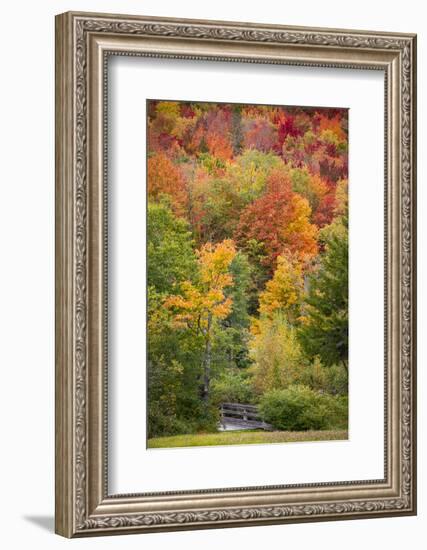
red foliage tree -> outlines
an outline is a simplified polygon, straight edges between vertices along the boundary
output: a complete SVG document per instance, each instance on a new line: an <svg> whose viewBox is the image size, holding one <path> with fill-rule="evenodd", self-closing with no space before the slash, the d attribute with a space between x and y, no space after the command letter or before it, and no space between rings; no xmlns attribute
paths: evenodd
<svg viewBox="0 0 427 550"><path fill-rule="evenodd" d="M336 205L335 193L332 191L330 191L322 198L313 216L313 222L320 228L331 223L334 217L334 213Z"/></svg>
<svg viewBox="0 0 427 550"><path fill-rule="evenodd" d="M169 196L171 200L171 206L177 215L182 215L185 210L187 200L185 180L181 171L164 153L158 153L148 158L148 169L147 176L148 194L150 199L158 200L163 195Z"/></svg>
<svg viewBox="0 0 427 550"><path fill-rule="evenodd" d="M250 118L245 120L243 125L244 131L244 147L256 149L265 152L272 150L273 146L277 139L277 133L276 129L272 123L264 118L258 117L256 118Z"/></svg>
<svg viewBox="0 0 427 550"><path fill-rule="evenodd" d="M317 252L317 227L309 222L309 218L311 213L308 201L292 190L290 178L284 171L277 169L272 172L267 181L267 192L248 206L242 214L235 235L236 241L244 248L249 241L255 241L262 244L264 256L261 261L265 266L274 269L276 259L280 254L287 253L293 254L302 261L312 258Z"/></svg>

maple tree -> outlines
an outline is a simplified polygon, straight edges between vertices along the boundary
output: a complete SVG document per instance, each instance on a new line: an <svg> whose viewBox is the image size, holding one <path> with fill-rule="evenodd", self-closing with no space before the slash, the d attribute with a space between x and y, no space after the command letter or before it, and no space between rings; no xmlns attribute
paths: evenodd
<svg viewBox="0 0 427 550"><path fill-rule="evenodd" d="M148 191L149 197L155 200L161 199L165 195L173 199L171 203L174 211L179 214L184 213L186 202L186 192L185 181L181 170L163 153L158 153L148 158L147 169L148 175L147 179L148 183Z"/></svg>
<svg viewBox="0 0 427 550"><path fill-rule="evenodd" d="M236 241L244 248L247 242L253 240L263 244L265 254L262 260L263 264L273 270L277 257L283 253L290 253L302 260L308 260L317 253L317 227L309 222L311 210L307 200L292 191L292 185L288 174L280 170L273 170L267 180L267 189L264 195L257 199L247 207L240 217L240 221L235 234Z"/></svg>
<svg viewBox="0 0 427 550"><path fill-rule="evenodd" d="M252 148L263 152L267 152L271 150L277 139L277 130L274 125L264 118L258 116L256 117L247 119L244 124L244 142L245 148L250 149Z"/></svg>
<svg viewBox="0 0 427 550"><path fill-rule="evenodd" d="M302 298L304 293L304 281L302 263L287 255L282 255L277 257L277 266L273 276L267 283L264 291L260 293L259 305L259 312L268 316L272 316L277 311L282 311L287 316L288 320L295 322L299 316Z"/></svg>
<svg viewBox="0 0 427 550"><path fill-rule="evenodd" d="M290 175L292 182L292 189L303 197L307 199L311 209L311 222L320 228L330 223L333 219L336 199L336 189L334 185L322 178L319 174L310 172L307 167L290 170Z"/></svg>
<svg viewBox="0 0 427 550"><path fill-rule="evenodd" d="M190 281L184 281L181 285L182 295L170 295L164 302L164 306L173 312L173 323L176 328L187 328L203 335L204 343L203 372L203 398L207 403L209 396L210 375L211 365L212 335L215 323L218 319L223 319L231 313L232 298L224 294L224 289L232 285L233 280L229 267L236 253L234 243L230 240L226 240L216 245L207 242L198 253L199 274L200 278L198 286Z"/></svg>

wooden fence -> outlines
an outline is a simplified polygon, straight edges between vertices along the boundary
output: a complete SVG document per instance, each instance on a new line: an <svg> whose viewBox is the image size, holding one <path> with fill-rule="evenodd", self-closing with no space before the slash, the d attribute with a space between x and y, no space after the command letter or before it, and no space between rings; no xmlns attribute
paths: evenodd
<svg viewBox="0 0 427 550"><path fill-rule="evenodd" d="M260 416L256 406L247 404L231 403L222 403L220 406L220 423L223 430L232 429L254 429L273 430L272 426L263 421Z"/></svg>

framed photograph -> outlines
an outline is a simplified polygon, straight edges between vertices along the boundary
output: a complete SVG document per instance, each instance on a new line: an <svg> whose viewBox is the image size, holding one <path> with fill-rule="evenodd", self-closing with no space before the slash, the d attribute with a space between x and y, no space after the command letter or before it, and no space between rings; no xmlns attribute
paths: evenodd
<svg viewBox="0 0 427 550"><path fill-rule="evenodd" d="M416 37L410 34L325 29L69 12L56 17L56 533L69 537L407 515L416 514L416 262L415 197Z"/></svg>

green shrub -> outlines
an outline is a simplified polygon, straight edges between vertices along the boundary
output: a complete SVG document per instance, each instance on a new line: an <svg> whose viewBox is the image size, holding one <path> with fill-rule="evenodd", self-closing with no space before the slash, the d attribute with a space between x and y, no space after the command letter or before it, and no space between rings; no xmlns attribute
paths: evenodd
<svg viewBox="0 0 427 550"><path fill-rule="evenodd" d="M330 422L331 428L336 429L348 429L348 395L343 395L341 396L331 396L331 402L330 406L331 414Z"/></svg>
<svg viewBox="0 0 427 550"><path fill-rule="evenodd" d="M158 409L156 414L153 406L150 410L148 426L148 438L163 436L169 436L200 433L217 431L217 424L219 420L219 416L216 409L211 411L203 416L196 419L189 420L185 418L165 415Z"/></svg>
<svg viewBox="0 0 427 550"><path fill-rule="evenodd" d="M181 433L178 426L179 422L174 414L165 414L165 412L158 403L150 403L150 406L148 410L148 438L156 437L160 435L173 435Z"/></svg>
<svg viewBox="0 0 427 550"><path fill-rule="evenodd" d="M212 394L212 402L217 405L223 402L249 403L253 402L254 396L252 385L250 380L245 372L241 372L237 370L229 370L224 372L216 379L212 380L211 388Z"/></svg>
<svg viewBox="0 0 427 550"><path fill-rule="evenodd" d="M328 368L327 371L328 375L327 379L328 383L328 392L345 396L348 395L348 372L344 366L342 364L338 365L334 365Z"/></svg>
<svg viewBox="0 0 427 550"><path fill-rule="evenodd" d="M347 423L347 410L343 398L317 392L304 385L293 385L283 390L274 390L263 395L260 402L259 410L264 420L278 430L301 431L308 430L331 429L340 426L345 428Z"/></svg>
<svg viewBox="0 0 427 550"><path fill-rule="evenodd" d="M346 395L348 392L348 372L342 364L327 367L323 365L318 357L315 357L313 361L302 369L298 382L299 383L308 386L314 390L320 391L335 395Z"/></svg>

